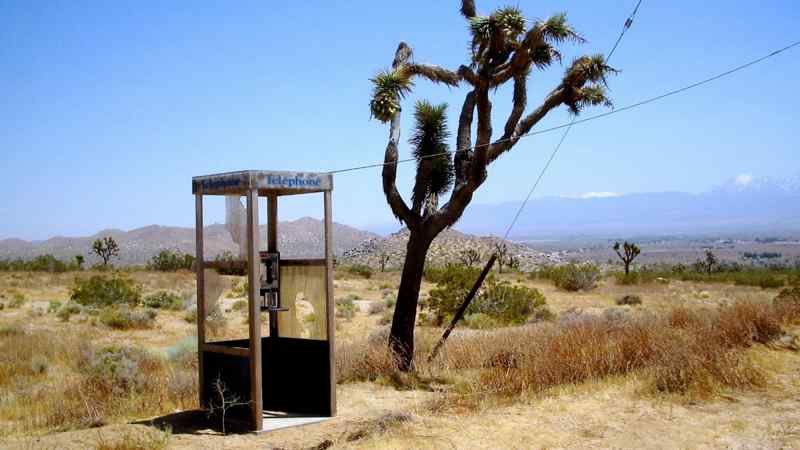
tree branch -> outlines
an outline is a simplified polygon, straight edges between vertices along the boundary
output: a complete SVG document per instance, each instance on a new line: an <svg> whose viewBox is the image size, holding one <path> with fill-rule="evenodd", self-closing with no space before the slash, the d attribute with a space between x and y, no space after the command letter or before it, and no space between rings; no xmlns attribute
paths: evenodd
<svg viewBox="0 0 800 450"><path fill-rule="evenodd" d="M400 111L398 111L391 120L389 138L385 153L384 164L382 171L383 190L388 203L393 213L398 219L406 224L409 228L416 227L419 222L419 216L412 213L398 191L396 185L398 150L400 135ZM405 64L412 55L411 47L401 41L396 51L392 66L395 69Z"/></svg>
<svg viewBox="0 0 800 450"><path fill-rule="evenodd" d="M459 73L448 70L438 66L432 65L411 63L404 66L405 70L411 75L416 76L421 76L435 83L442 83L452 87L457 87L461 78Z"/></svg>
<svg viewBox="0 0 800 450"><path fill-rule="evenodd" d="M475 107L475 91L473 90L466 95L462 109L460 114L456 145L456 151L454 155L454 163L456 184L462 183L469 177L468 164L472 154L471 147L471 139L473 115Z"/></svg>

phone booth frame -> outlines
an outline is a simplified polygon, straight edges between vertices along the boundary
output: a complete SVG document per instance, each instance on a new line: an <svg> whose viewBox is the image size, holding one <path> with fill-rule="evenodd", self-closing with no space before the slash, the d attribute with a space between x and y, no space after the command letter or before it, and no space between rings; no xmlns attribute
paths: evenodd
<svg viewBox="0 0 800 450"><path fill-rule="evenodd" d="M201 407L206 409L213 395L214 372L220 377L225 374L234 391L249 403L249 426L254 432L264 431L265 405L288 414L289 421L274 428L313 422L336 415L336 396L334 343L335 337L333 285L332 220L331 209L333 178L329 173L262 171L251 170L193 177L192 192L195 197L196 231L197 321L199 397ZM258 248L259 228L258 197L267 197L267 253L278 254L278 197L322 192L324 200L324 258L280 260L280 266L324 266L325 280L325 326L327 340L296 339L280 336L278 314L284 310L278 303L265 309L269 312L269 336L261 337L261 320L262 302L259 283L262 266ZM224 263L205 260L203 238L203 198L207 195L227 196L236 195L246 197L246 249L247 259L231 263L246 271L248 283L248 340L206 343L206 293L205 270L217 268ZM315 419L304 422L303 417Z"/></svg>

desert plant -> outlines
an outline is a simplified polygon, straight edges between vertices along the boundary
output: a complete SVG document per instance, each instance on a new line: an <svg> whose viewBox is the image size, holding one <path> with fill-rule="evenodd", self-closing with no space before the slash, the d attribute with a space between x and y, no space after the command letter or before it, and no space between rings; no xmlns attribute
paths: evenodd
<svg viewBox="0 0 800 450"><path fill-rule="evenodd" d="M195 257L189 254L186 254L176 250L164 249L150 259L145 267L149 270L168 272L172 272L183 269L184 270L190 270L194 262Z"/></svg>
<svg viewBox="0 0 800 450"><path fill-rule="evenodd" d="M372 315L381 313L385 311L387 307L386 302L382 301L374 301L370 303L370 305L368 311L369 314Z"/></svg>
<svg viewBox="0 0 800 450"><path fill-rule="evenodd" d="M248 301L244 300L239 300L235 302L234 302L232 306L232 310L237 311L246 311L248 307Z"/></svg>
<svg viewBox="0 0 800 450"><path fill-rule="evenodd" d="M11 297L11 299L7 306L10 308L19 308L25 303L26 299L25 295L19 292L14 292Z"/></svg>
<svg viewBox="0 0 800 450"><path fill-rule="evenodd" d="M126 304L124 305L134 306L139 304L141 300L141 287L132 280L118 275L113 275L109 277L102 275L95 275L87 279L79 278L76 277L71 288L70 298L77 303L85 306L98 307L102 307Z"/></svg>
<svg viewBox="0 0 800 450"><path fill-rule="evenodd" d="M140 309L133 309L126 307L109 307L100 311L99 318L100 323L111 328L124 330L127 329L134 329L153 328L157 314L155 310L149 309L142 310Z"/></svg>
<svg viewBox="0 0 800 450"><path fill-rule="evenodd" d="M159 291L159 292L146 296L141 303L148 308L160 309L179 310L183 309L183 300L177 295L168 291Z"/></svg>
<svg viewBox="0 0 800 450"><path fill-rule="evenodd" d="M402 370L410 370L414 351L414 331L420 285L427 253L434 238L460 218L475 193L487 178L487 167L510 149L535 125L552 111L564 104L574 115L591 105L610 105L604 87L607 75L615 72L600 55L578 57L572 62L558 85L548 94L543 103L525 116L528 76L533 69L545 69L562 58L557 46L567 41L583 42L583 38L566 23L566 14L558 14L546 20L534 21L526 31L526 20L518 8L500 8L488 16L478 16L473 0L462 0L461 13L469 21L472 37L471 60L456 71L413 62L411 49L405 42L398 45L391 68L372 79L374 90L370 107L373 117L390 125L389 141L385 151L382 182L386 199L393 213L410 231L392 327L390 345L400 355ZM426 102L417 102L415 128L410 141L418 164L410 207L401 196L396 186L398 150L400 134L400 100L413 87L412 79L421 78L455 87L464 82L470 87L459 116L455 152L450 152L447 146L446 105L433 106ZM490 92L511 81L514 85L513 104L499 140L491 142L492 126ZM440 207L439 197L451 190L450 199ZM471 139L473 121L478 122L474 147Z"/></svg>
<svg viewBox="0 0 800 450"><path fill-rule="evenodd" d="M553 281L556 286L562 289L569 291L590 290L595 287L600 277L600 273L599 269L596 265L589 263L578 264L574 263L570 263L562 267L554 274Z"/></svg>
<svg viewBox="0 0 800 450"><path fill-rule="evenodd" d="M344 266L340 267L346 272L353 275L359 276L363 278L367 279L371 278L373 274L373 270L369 266L362 264L354 264L352 265Z"/></svg>
<svg viewBox="0 0 800 450"><path fill-rule="evenodd" d="M481 255L476 249L468 248L470 249L465 249L459 252L458 257L462 265L468 267L472 267L481 260Z"/></svg>
<svg viewBox="0 0 800 450"><path fill-rule="evenodd" d="M222 433L226 435L226 417L229 411L234 408L238 408L249 405L250 401L243 400L240 395L235 393L228 388L220 377L217 377L213 384L213 396L207 406L207 412L209 416L220 414Z"/></svg>
<svg viewBox="0 0 800 450"><path fill-rule="evenodd" d="M64 322L68 322L72 315L80 314L84 311L81 305L74 302L68 302L60 307L56 313L56 316Z"/></svg>
<svg viewBox="0 0 800 450"><path fill-rule="evenodd" d="M637 295L626 295L616 300L617 305L640 305L642 302L641 297Z"/></svg>
<svg viewBox="0 0 800 450"><path fill-rule="evenodd" d="M619 242L615 242L613 249L624 265L624 271L627 276L630 272L630 266L634 259L640 254L641 250L636 244L625 241L622 246L620 244ZM621 247L624 251L620 252Z"/></svg>
<svg viewBox="0 0 800 450"><path fill-rule="evenodd" d="M341 298L336 300L336 307L335 309L336 313L336 317L338 317L346 319L350 319L354 317L356 310L356 305L352 296L347 296L349 297Z"/></svg>
<svg viewBox="0 0 800 450"><path fill-rule="evenodd" d="M119 246L113 237L108 236L106 237L96 239L92 244L91 251L103 260L102 264L106 268L111 258L119 256Z"/></svg>
<svg viewBox="0 0 800 450"><path fill-rule="evenodd" d="M57 300L52 300L48 303L48 307L47 312L50 314L57 313L61 308L62 304L63 303Z"/></svg>

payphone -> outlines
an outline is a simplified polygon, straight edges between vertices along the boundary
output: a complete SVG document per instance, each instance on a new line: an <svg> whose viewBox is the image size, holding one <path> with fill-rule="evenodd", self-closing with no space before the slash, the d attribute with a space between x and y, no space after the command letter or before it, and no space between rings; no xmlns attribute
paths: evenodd
<svg viewBox="0 0 800 450"><path fill-rule="evenodd" d="M260 307L261 311L275 312L288 310L288 308L281 308L279 299L280 285L280 253L277 252L259 251L260 263L260 286L259 291L261 298L261 303Z"/></svg>

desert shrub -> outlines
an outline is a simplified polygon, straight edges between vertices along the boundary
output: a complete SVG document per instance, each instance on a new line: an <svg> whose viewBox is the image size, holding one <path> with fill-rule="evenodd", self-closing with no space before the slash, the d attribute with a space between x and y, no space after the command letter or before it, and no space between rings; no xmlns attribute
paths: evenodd
<svg viewBox="0 0 800 450"><path fill-rule="evenodd" d="M220 254L216 255L214 260L219 266L216 271L223 275L235 275L242 276L246 275L246 267L237 264L238 258L230 251L226 250Z"/></svg>
<svg viewBox="0 0 800 450"><path fill-rule="evenodd" d="M791 323L800 318L800 287L785 288L777 295L773 301L773 304L780 318L785 321Z"/></svg>
<svg viewBox="0 0 800 450"><path fill-rule="evenodd" d="M352 296L347 296L349 297L341 298L336 300L336 317L338 317L346 319L350 319L354 317L356 310L356 305Z"/></svg>
<svg viewBox="0 0 800 450"><path fill-rule="evenodd" d="M426 266L423 273L424 280L437 284L446 283L451 283L455 280L467 279L471 279L473 283L478 277L481 271L479 268L475 268L454 264L450 264L443 266Z"/></svg>
<svg viewBox="0 0 800 450"><path fill-rule="evenodd" d="M0 260L0 271L29 271L42 272L61 273L70 270L78 270L77 265L67 263L50 254L40 255L28 260L20 258L12 260Z"/></svg>
<svg viewBox="0 0 800 450"><path fill-rule="evenodd" d="M115 275L108 277L101 275L96 275L87 279L75 278L71 291L70 298L79 304L92 307L106 307L116 305L124 305L133 306L138 305L141 301L141 287L134 282L133 280Z"/></svg>
<svg viewBox="0 0 800 450"><path fill-rule="evenodd" d="M176 250L165 249L160 251L157 255L153 256L148 262L146 266L147 270L168 272L172 272L183 269L184 270L190 270L194 262L195 257L189 254L185 254Z"/></svg>
<svg viewBox="0 0 800 450"><path fill-rule="evenodd" d="M57 300L51 300L48 304L47 312L51 314L53 313L57 313L60 309L63 303Z"/></svg>
<svg viewBox="0 0 800 450"><path fill-rule="evenodd" d="M248 307L248 301L244 300L238 300L232 304L232 310L237 311L246 311Z"/></svg>
<svg viewBox="0 0 800 450"><path fill-rule="evenodd" d="M538 289L517 285L512 285L506 281L497 282L493 279L485 282L486 287L475 300L478 300L469 306L479 313L485 314L503 324L511 325L524 323L537 307L543 306L546 302L544 295Z"/></svg>
<svg viewBox="0 0 800 450"><path fill-rule="evenodd" d="M640 283L640 272L631 272L627 274L623 272L617 272L613 274L617 284L622 285L634 285Z"/></svg>
<svg viewBox="0 0 800 450"><path fill-rule="evenodd" d="M72 302L68 302L59 308L56 314L58 318L65 322L69 321L72 315L82 314L83 310L83 307L76 303Z"/></svg>
<svg viewBox="0 0 800 450"><path fill-rule="evenodd" d="M142 303L145 307L149 308L160 309L179 310L183 309L183 300L177 295L171 292L165 291L160 291L145 297Z"/></svg>
<svg viewBox="0 0 800 450"><path fill-rule="evenodd" d="M555 320L556 314L545 304L535 307L533 313L528 320L529 323L547 322Z"/></svg>
<svg viewBox="0 0 800 450"><path fill-rule="evenodd" d="M160 381L149 376L150 372L164 363L158 357L140 348L130 347L109 346L98 349L91 349L86 352L79 364L80 371L95 388L107 394L124 394L134 392L143 392Z"/></svg>
<svg viewBox="0 0 800 450"><path fill-rule="evenodd" d="M111 328L118 329L135 329L152 328L155 323L155 319L157 315L156 311L152 309L133 309L125 307L112 307L105 308L100 312L99 319L100 323Z"/></svg>
<svg viewBox="0 0 800 450"><path fill-rule="evenodd" d="M545 304L545 299L539 290L512 284L506 281L498 281L494 276L490 276L484 282L483 288L470 304L466 311L466 315L482 314L492 319L493 323L506 325L524 323L537 307ZM456 312L473 286L478 275L478 270L463 266L450 266L438 271L432 277L438 280L435 288L430 291L430 296L419 303L433 314L429 321L433 325L438 326L453 317ZM478 317L473 323L489 324L488 320Z"/></svg>
<svg viewBox="0 0 800 450"><path fill-rule="evenodd" d="M599 269L596 265L589 263L579 264L572 263L559 267L554 273L552 279L555 285L560 288L569 291L591 290L595 287L600 277L600 273Z"/></svg>
<svg viewBox="0 0 800 450"><path fill-rule="evenodd" d="M346 273L357 276L367 279L371 278L373 274L372 268L366 265L362 264L352 264L354 265L342 266L341 269Z"/></svg>
<svg viewBox="0 0 800 450"><path fill-rule="evenodd" d="M641 305L642 301L639 295L626 295L616 300L617 305Z"/></svg>
<svg viewBox="0 0 800 450"><path fill-rule="evenodd" d="M370 305L368 311L369 314L372 315L381 313L386 310L386 302L380 301L372 301L374 302L370 302Z"/></svg>
<svg viewBox="0 0 800 450"><path fill-rule="evenodd" d="M22 306L25 302L26 301L26 297L22 293L16 292L12 294L11 299L7 306L10 308L18 308Z"/></svg>

